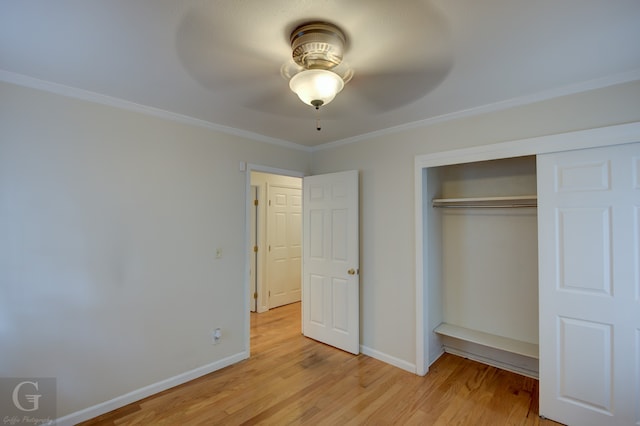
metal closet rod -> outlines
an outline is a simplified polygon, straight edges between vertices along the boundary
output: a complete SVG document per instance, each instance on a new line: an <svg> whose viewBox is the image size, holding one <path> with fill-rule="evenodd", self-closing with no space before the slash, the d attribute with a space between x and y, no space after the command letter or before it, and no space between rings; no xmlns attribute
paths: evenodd
<svg viewBox="0 0 640 426"><path fill-rule="evenodd" d="M493 205L487 204L483 205L479 204L473 205L469 204L469 205L463 204L465 205L438 205L434 204L433 207L436 208L459 208L457 209L464 208L537 208L537 204L515 204Z"/></svg>
<svg viewBox="0 0 640 426"><path fill-rule="evenodd" d="M537 208L537 196L533 195L530 196L516 196L494 197L464 198L444 198L438 199L434 198L431 205L435 208Z"/></svg>

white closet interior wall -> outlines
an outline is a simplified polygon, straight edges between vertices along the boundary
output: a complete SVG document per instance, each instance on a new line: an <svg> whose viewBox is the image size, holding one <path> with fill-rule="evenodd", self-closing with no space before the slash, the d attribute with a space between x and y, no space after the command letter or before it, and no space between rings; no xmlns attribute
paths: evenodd
<svg viewBox="0 0 640 426"><path fill-rule="evenodd" d="M430 330L443 323L534 345L538 345L538 266L537 243L537 213L535 208L434 208L429 206L430 254L429 262ZM428 170L428 189L430 199L520 196L536 194L536 156L514 158L436 167ZM431 336L441 344L435 346L438 351L460 352L480 360L504 367L510 364L517 364L515 370L537 376L537 361L502 359L499 351L492 347L478 348L463 339Z"/></svg>

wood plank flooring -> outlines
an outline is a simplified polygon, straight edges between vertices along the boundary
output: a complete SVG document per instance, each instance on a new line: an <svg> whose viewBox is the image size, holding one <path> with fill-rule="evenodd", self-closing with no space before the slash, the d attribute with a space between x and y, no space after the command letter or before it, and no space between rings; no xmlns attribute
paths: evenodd
<svg viewBox="0 0 640 426"><path fill-rule="evenodd" d="M443 355L431 368L427 376L420 377L364 355L355 356L303 337L300 332L300 304L296 303L251 316L251 358L239 363L93 419L82 425L280 425L290 424L323 425L558 425L538 417L538 381L448 354Z"/></svg>

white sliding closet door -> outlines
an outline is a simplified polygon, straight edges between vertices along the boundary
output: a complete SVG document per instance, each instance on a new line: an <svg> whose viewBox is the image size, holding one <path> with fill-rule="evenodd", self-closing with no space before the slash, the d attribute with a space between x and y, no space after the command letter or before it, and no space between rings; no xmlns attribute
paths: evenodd
<svg viewBox="0 0 640 426"><path fill-rule="evenodd" d="M537 171L538 178L540 346L540 415L570 425L640 425L640 267L640 143L539 155Z"/></svg>

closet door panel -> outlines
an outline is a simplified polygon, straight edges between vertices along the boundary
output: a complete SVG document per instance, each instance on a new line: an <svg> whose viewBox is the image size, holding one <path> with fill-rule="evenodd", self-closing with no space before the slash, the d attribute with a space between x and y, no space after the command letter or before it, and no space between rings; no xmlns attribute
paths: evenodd
<svg viewBox="0 0 640 426"><path fill-rule="evenodd" d="M610 147L549 154L538 156L538 194L540 341L540 415L567 424L594 425L640 424L640 354L639 334L640 326L640 264L640 214L640 186L639 171L640 143Z"/></svg>
<svg viewBox="0 0 640 426"><path fill-rule="evenodd" d="M611 218L610 209L605 207L598 207L594 208L557 208L556 213L556 227L558 235L556 253L558 257L556 261L558 265L558 287L563 290L570 291L611 295Z"/></svg>

